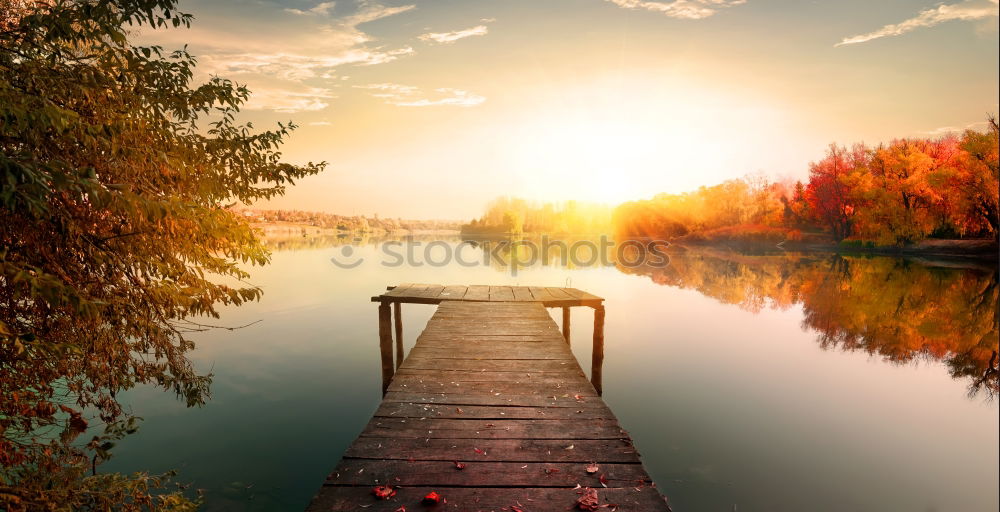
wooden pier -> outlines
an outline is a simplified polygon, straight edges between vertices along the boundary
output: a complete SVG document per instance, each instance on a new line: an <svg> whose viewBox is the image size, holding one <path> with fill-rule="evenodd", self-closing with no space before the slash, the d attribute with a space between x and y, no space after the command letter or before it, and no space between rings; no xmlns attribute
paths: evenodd
<svg viewBox="0 0 1000 512"><path fill-rule="evenodd" d="M669 511L668 505L647 474L628 435L600 396L600 368L603 362L604 310L602 298L571 288L492 286L449 286L405 284L371 299L378 303L384 398L373 418L349 448L308 507L309 512L359 510L397 512L431 510L533 512L578 510ZM570 350L570 308L579 306L594 308L593 381L588 381ZM438 304L437 309L407 357L403 358L401 315L402 303ZM562 307L563 331L552 321L545 307ZM441 498L437 505L424 498L433 491ZM387 499L376 497L375 486L386 495Z"/></svg>

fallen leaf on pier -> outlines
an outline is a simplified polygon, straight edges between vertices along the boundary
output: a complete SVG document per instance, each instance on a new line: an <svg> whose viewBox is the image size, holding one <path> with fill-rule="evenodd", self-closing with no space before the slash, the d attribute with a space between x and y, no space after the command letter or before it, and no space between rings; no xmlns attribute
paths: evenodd
<svg viewBox="0 0 1000 512"><path fill-rule="evenodd" d="M406 510L405 506L400 506L399 508L394 511L395 512L406 512Z"/></svg>
<svg viewBox="0 0 1000 512"><path fill-rule="evenodd" d="M422 504L427 505L436 505L442 502L442 497L436 492L433 491L428 494L422 499Z"/></svg>
<svg viewBox="0 0 1000 512"><path fill-rule="evenodd" d="M550 475L556 473L558 473L560 470L556 468L545 468L544 471L546 475Z"/></svg>
<svg viewBox="0 0 1000 512"><path fill-rule="evenodd" d="M396 495L396 490L390 486L384 485L382 486L377 486L373 488L372 492L378 499L386 500Z"/></svg>
<svg viewBox="0 0 1000 512"><path fill-rule="evenodd" d="M454 461L454 465L456 469L461 470L465 469L466 468L466 464L456 461Z"/></svg>
<svg viewBox="0 0 1000 512"><path fill-rule="evenodd" d="M576 503L577 507L581 510L593 512L597 511L600 508L598 495L595 489L585 488L581 496Z"/></svg>
<svg viewBox="0 0 1000 512"><path fill-rule="evenodd" d="M604 474L601 474L599 477L599 481L603 487L607 488L607 479Z"/></svg>
<svg viewBox="0 0 1000 512"><path fill-rule="evenodd" d="M474 448L475 453L482 455L484 455L487 453L483 450L478 448Z"/></svg>
<svg viewBox="0 0 1000 512"><path fill-rule="evenodd" d="M586 472L589 474L593 474L599 471L599 467L596 462L591 462L586 468Z"/></svg>

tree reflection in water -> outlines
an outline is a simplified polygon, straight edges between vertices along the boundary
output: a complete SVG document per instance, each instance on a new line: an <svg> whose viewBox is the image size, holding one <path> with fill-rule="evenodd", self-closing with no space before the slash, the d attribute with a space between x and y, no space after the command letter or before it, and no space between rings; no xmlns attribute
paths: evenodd
<svg viewBox="0 0 1000 512"><path fill-rule="evenodd" d="M998 273L996 267L985 264L930 262L888 257L857 257L832 254L799 254L753 255L700 249L672 252L670 264L667 268L629 268L619 265L617 269L628 274L646 275L659 284L694 290L727 304L733 304L754 312L767 308L785 309L800 305L804 313L803 327L818 333L817 340L823 348L866 352L898 365L923 358L944 361L954 378L968 380L970 397L982 392L989 401L998 394Z"/></svg>

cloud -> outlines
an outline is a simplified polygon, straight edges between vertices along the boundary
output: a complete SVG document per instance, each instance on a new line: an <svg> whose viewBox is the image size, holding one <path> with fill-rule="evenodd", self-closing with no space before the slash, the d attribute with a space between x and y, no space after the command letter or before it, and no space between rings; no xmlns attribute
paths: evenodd
<svg viewBox="0 0 1000 512"><path fill-rule="evenodd" d="M230 5L220 3L205 3L192 29L152 30L140 34L140 44L158 44L170 49L186 45L198 59L195 80L204 80L213 75L222 76L247 85L253 93L250 109L264 109L286 112L318 110L327 107L333 97L329 91L343 83L343 66L370 66L388 63L415 53L411 46L393 47L376 43L376 39L362 29L364 24L412 10L414 5L387 7L369 0L358 0L354 2L339 1L336 6L338 16L333 16L334 2L322 2L300 13L278 7L247 17L233 18ZM276 95L288 91L289 97L283 100Z"/></svg>
<svg viewBox="0 0 1000 512"><path fill-rule="evenodd" d="M988 126L988 121L979 121L967 124L964 126L946 126L927 131L920 132L927 135L936 136L954 134L959 134L967 130L980 130Z"/></svg>
<svg viewBox="0 0 1000 512"><path fill-rule="evenodd" d="M329 121L316 121L308 123L309 126L331 126L333 123Z"/></svg>
<svg viewBox="0 0 1000 512"><path fill-rule="evenodd" d="M684 0L662 1L636 0L606 0L620 7L630 9L641 9L661 13L667 16L680 19L702 19L714 15L721 8L744 4L747 0Z"/></svg>
<svg viewBox="0 0 1000 512"><path fill-rule="evenodd" d="M331 90L322 88L303 86L289 89L283 88L259 87L254 89L248 102L242 107L246 110L271 110L281 113L293 113L305 111L316 111L324 109L329 105L329 101L336 97Z"/></svg>
<svg viewBox="0 0 1000 512"><path fill-rule="evenodd" d="M311 8L306 10L302 10L293 8L289 8L283 9L287 12L298 15L326 15L330 13L335 6L335 2L331 1L326 2L322 2Z"/></svg>
<svg viewBox="0 0 1000 512"><path fill-rule="evenodd" d="M383 64L414 53L413 48L409 47L387 50L382 47L374 48L355 48L346 50L334 55L307 55L285 52L269 53L210 54L200 58L199 69L210 74L229 76L244 74L253 74L266 75L283 80L298 81L314 78L334 79L338 77L332 72L334 68L345 65L361 65L366 66Z"/></svg>
<svg viewBox="0 0 1000 512"><path fill-rule="evenodd" d="M485 25L479 25L474 27L462 30L439 33L426 33L417 37L422 41L441 44L451 43L458 40L473 36L484 35L488 34L488 27Z"/></svg>
<svg viewBox="0 0 1000 512"><path fill-rule="evenodd" d="M834 46L840 46L861 43L880 38L900 35L921 28L931 27L947 21L956 20L970 21L998 17L998 0L967 0L956 4L942 5L921 11L917 16L896 24L887 25L875 31L868 33L845 38Z"/></svg>
<svg viewBox="0 0 1000 512"><path fill-rule="evenodd" d="M427 98L417 87L390 83L377 83L354 87L369 90L371 96L382 99L388 104L405 107L448 106L471 107L476 106L484 102L486 98L461 89L449 88L440 88L434 89L434 94Z"/></svg>

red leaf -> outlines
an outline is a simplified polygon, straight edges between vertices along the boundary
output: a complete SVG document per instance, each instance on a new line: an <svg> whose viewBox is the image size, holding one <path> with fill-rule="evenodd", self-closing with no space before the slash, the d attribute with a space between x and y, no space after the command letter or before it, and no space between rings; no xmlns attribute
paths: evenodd
<svg viewBox="0 0 1000 512"><path fill-rule="evenodd" d="M600 508L598 495L595 489L586 488L576 503L577 507L581 510L593 512L598 510Z"/></svg>
<svg viewBox="0 0 1000 512"><path fill-rule="evenodd" d="M467 464L456 461L454 461L454 465L456 469L461 470L465 469Z"/></svg>
<svg viewBox="0 0 1000 512"><path fill-rule="evenodd" d="M406 510L405 506L400 506L399 508L394 511L395 512L406 512Z"/></svg>
<svg viewBox="0 0 1000 512"><path fill-rule="evenodd" d="M428 494L422 499L422 504L427 505L437 505L442 501L442 497L436 492L433 491Z"/></svg>
<svg viewBox="0 0 1000 512"><path fill-rule="evenodd" d="M478 448L474 448L474 450L477 454L484 455L487 453L485 451Z"/></svg>
<svg viewBox="0 0 1000 512"><path fill-rule="evenodd" d="M599 471L599 467L596 462L591 462L586 468L586 472L589 474L593 474Z"/></svg>
<svg viewBox="0 0 1000 512"><path fill-rule="evenodd" d="M607 486L607 479L604 474L601 474L599 477L599 481L602 485L602 486L606 488Z"/></svg>
<svg viewBox="0 0 1000 512"><path fill-rule="evenodd" d="M373 488L372 492L378 499L386 500L396 495L396 490L389 486L377 486Z"/></svg>
<svg viewBox="0 0 1000 512"><path fill-rule="evenodd" d="M545 474L550 475L556 473L558 473L560 470L556 468L545 468L544 470Z"/></svg>

